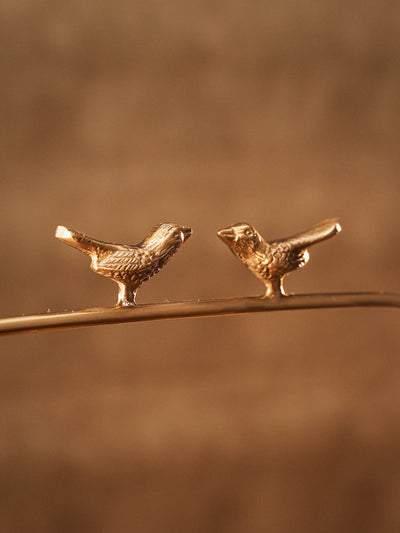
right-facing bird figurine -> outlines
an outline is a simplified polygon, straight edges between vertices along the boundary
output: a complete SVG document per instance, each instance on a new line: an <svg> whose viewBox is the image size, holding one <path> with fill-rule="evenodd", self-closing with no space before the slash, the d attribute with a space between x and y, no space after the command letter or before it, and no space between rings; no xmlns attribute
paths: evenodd
<svg viewBox="0 0 400 533"><path fill-rule="evenodd" d="M228 245L231 250L254 275L265 283L266 287L265 297L279 297L285 294L281 283L285 275L304 266L309 259L308 247L331 237L341 231L341 227L336 219L326 219L304 232L289 238L266 242L254 227L246 223L238 223L218 231L218 236Z"/></svg>
<svg viewBox="0 0 400 533"><path fill-rule="evenodd" d="M148 236L137 245L129 245L103 242L84 235L76 231L69 229L64 226L58 226L55 235L58 239L82 251L91 257L91 269L95 272L111 279L119 285L118 301L117 306L128 306L135 305L136 292L142 283L158 272L177 251L182 244L192 235L192 229L172 223L163 223L154 227Z"/></svg>

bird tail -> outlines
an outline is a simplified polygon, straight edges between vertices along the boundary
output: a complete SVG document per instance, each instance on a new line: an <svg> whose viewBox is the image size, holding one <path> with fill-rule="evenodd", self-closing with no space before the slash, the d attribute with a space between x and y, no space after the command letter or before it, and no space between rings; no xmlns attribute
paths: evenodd
<svg viewBox="0 0 400 533"><path fill-rule="evenodd" d="M308 230L291 238L287 239L294 247L299 248L306 248L314 244L316 244L332 237L341 231L341 227L337 219L331 218L332 219L327 219L317 224Z"/></svg>
<svg viewBox="0 0 400 533"><path fill-rule="evenodd" d="M76 248L89 255L94 253L99 250L110 251L120 250L121 246L110 243L103 242L84 235L76 231L63 226L58 226L55 233L55 237L65 243Z"/></svg>

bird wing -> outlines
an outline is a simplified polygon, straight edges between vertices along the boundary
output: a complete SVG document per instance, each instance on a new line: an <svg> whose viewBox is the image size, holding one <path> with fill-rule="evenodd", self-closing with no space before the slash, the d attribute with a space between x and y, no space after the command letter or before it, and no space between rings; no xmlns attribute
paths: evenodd
<svg viewBox="0 0 400 533"><path fill-rule="evenodd" d="M317 224L308 230L292 237L290 237L281 241L285 241L294 249L305 249L312 245L332 237L342 230L337 219L331 218L332 219L327 219Z"/></svg>
<svg viewBox="0 0 400 533"><path fill-rule="evenodd" d="M144 281L159 271L162 267L177 249L176 245L171 245L162 250L162 253L155 254L151 249L141 246L124 246L122 250L100 253L97 263L97 272L110 277L129 278L133 281L134 279Z"/></svg>
<svg viewBox="0 0 400 533"><path fill-rule="evenodd" d="M127 249L119 250L114 252L102 254L98 263L99 268L103 271L116 272L128 272L132 271L139 272L144 269L144 266L141 255L138 250L134 250L133 248L125 248Z"/></svg>

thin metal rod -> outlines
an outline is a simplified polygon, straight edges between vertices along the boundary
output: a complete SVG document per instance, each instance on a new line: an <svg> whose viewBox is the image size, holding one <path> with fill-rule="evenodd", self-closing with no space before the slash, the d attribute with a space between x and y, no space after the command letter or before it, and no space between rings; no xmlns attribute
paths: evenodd
<svg viewBox="0 0 400 533"><path fill-rule="evenodd" d="M261 312L301 309L359 307L400 307L400 294L380 293L327 293L325 294L300 294L271 299L258 297L236 298L156 304L148 304L125 308L98 308L72 312L56 313L0 319L0 335L23 333L44 330L94 326L98 325L157 320L204 317Z"/></svg>

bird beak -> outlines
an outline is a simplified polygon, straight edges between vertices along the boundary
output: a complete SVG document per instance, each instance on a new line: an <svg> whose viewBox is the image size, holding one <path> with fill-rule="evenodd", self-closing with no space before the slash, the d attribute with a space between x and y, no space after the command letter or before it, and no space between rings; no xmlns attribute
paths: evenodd
<svg viewBox="0 0 400 533"><path fill-rule="evenodd" d="M217 233L218 237L225 242L229 243L235 241L236 239L236 235L233 229L231 228L226 228L219 230Z"/></svg>
<svg viewBox="0 0 400 533"><path fill-rule="evenodd" d="M190 228L182 227L181 232L181 237L182 243L186 241L192 234L192 229Z"/></svg>

